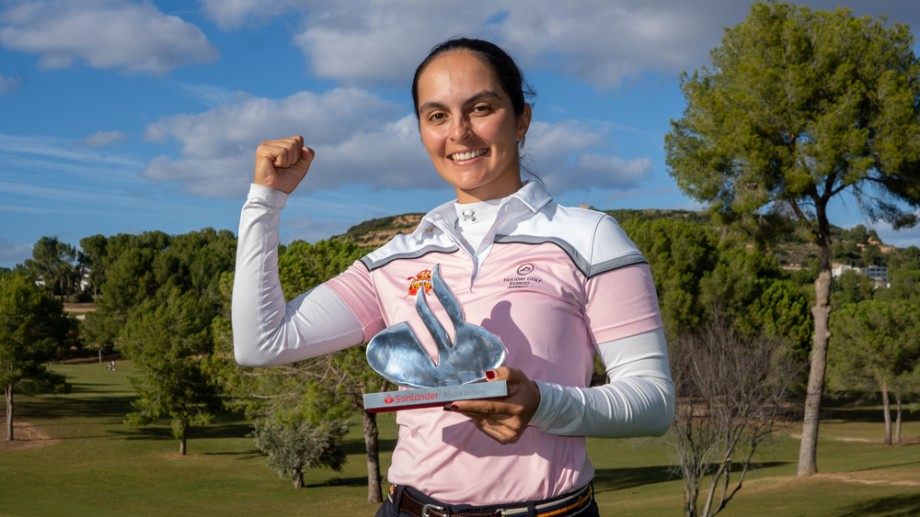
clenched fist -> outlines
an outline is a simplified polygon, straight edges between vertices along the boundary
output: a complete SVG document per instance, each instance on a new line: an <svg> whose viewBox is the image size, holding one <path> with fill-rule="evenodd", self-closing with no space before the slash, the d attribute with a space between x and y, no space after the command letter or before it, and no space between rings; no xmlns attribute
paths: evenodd
<svg viewBox="0 0 920 517"><path fill-rule="evenodd" d="M304 145L303 137L299 135L283 139L264 141L257 147L254 176L254 183L269 187L289 194L294 191L305 176L315 155L314 151Z"/></svg>

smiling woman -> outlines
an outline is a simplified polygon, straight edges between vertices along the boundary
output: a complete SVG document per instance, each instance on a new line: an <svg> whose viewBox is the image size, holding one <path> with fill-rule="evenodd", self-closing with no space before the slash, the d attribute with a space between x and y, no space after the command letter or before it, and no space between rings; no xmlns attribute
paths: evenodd
<svg viewBox="0 0 920 517"><path fill-rule="evenodd" d="M419 127L422 141L435 168L443 179L456 189L458 203L467 203L502 198L512 194L522 187L518 146L529 128L531 113L530 105L525 105L522 114L515 113L511 99L488 64L471 51L455 51L442 54L426 66L417 83Z"/></svg>
<svg viewBox="0 0 920 517"><path fill-rule="evenodd" d="M421 141L440 177L455 190L456 199L428 212L411 235L399 235L337 276L286 304L277 275L278 228L284 203L308 173L316 155L299 136L263 142L257 149L253 184L241 216L233 301L234 346L237 360L243 365L264 366L297 361L364 343L389 326L408 323L418 337L426 326L415 309L415 292L424 292L434 270L452 288L466 320L498 336L507 353L505 365L481 373L480 378L508 383L508 397L450 402L442 408L415 409L398 414L399 436L388 475L391 488L377 516L500 515L502 511L530 515L597 516L591 483L595 470L586 453L586 436L626 437L664 434L673 418L674 394L655 290L648 264L614 219L602 213L557 205L539 182L522 180L519 149L531 124L532 108L526 101L523 74L503 49L483 40L454 39L437 46L418 67L412 87ZM604 361L609 381L606 385L589 387L595 356ZM418 340L434 362L438 360L437 346L432 338Z"/></svg>

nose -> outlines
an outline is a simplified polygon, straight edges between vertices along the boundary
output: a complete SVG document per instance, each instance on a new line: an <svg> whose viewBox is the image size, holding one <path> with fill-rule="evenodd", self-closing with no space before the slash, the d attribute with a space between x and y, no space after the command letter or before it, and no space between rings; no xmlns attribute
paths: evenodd
<svg viewBox="0 0 920 517"><path fill-rule="evenodd" d="M453 141L462 141L469 137L471 133L471 125L469 117L464 116L462 117L455 117L452 123L451 134L450 136Z"/></svg>

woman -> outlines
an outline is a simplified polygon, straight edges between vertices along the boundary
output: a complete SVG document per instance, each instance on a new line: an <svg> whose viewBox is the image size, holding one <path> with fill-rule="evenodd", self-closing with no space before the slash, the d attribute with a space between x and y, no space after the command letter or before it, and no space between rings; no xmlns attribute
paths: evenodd
<svg viewBox="0 0 920 517"><path fill-rule="evenodd" d="M438 174L456 191L457 199L429 211L413 234L398 236L339 275L285 305L277 275L278 217L287 197L304 177L315 155L299 137L263 142L257 151L253 186L242 212L233 303L235 354L241 365L260 366L292 362L363 343L388 326L407 320L424 337L409 285L437 265L463 307L466 319L498 335L507 350L506 365L485 373L489 380L507 380L510 394L503 399L458 401L443 407L398 412L399 436L388 475L391 492L377 516L424 515L507 515L598 515L590 484L595 471L585 452L585 436L622 437L664 434L673 416L673 390L654 286L647 262L611 217L597 212L556 205L539 182L521 180L520 150L531 121L531 106L526 103L523 76L513 61L501 48L482 40L456 39L439 44L417 68L412 89L421 140ZM588 388L595 355L601 355L610 383ZM426 340L427 351L436 359L436 347Z"/></svg>

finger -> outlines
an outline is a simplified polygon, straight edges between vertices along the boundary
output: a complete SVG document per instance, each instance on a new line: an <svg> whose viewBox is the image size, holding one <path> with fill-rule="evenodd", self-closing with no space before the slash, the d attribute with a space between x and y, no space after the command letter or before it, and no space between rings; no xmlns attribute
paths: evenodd
<svg viewBox="0 0 920 517"><path fill-rule="evenodd" d="M304 145L303 137L299 135L276 141L274 147L278 152L275 157L274 164L276 168L288 168L298 163L301 158L301 152Z"/></svg>
<svg viewBox="0 0 920 517"><path fill-rule="evenodd" d="M315 151L309 147L303 145L300 149L300 155L296 165L297 169L301 169L304 171L308 170L315 156Z"/></svg>

